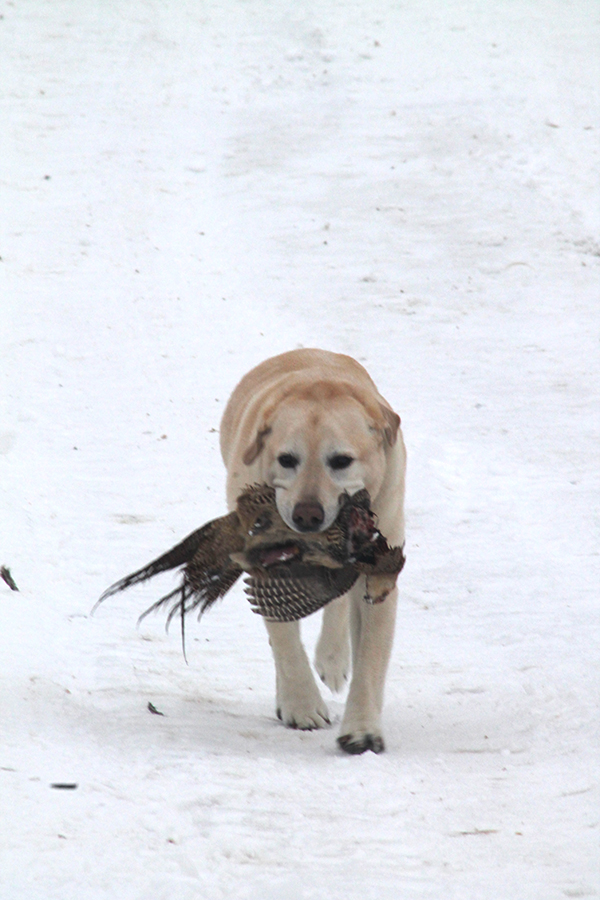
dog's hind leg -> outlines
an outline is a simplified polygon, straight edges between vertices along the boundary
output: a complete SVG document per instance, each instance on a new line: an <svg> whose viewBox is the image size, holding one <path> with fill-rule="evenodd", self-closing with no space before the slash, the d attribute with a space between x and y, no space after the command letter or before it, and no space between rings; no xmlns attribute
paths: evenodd
<svg viewBox="0 0 600 900"><path fill-rule="evenodd" d="M265 621L275 662L276 678L277 715L287 727L309 730L323 727L330 724L327 708L322 699L311 669L308 658L301 642L299 622L282 623Z"/></svg>
<svg viewBox="0 0 600 900"><path fill-rule="evenodd" d="M334 600L324 607L321 632L317 645L315 655L315 666L319 675L322 680L332 692L340 692L347 683L350 667L349 614L349 595L344 596Z"/></svg>

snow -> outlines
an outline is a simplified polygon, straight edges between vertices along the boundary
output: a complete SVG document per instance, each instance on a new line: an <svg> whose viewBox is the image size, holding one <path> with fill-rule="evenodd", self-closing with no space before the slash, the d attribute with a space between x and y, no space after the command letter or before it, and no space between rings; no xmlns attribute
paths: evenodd
<svg viewBox="0 0 600 900"><path fill-rule="evenodd" d="M599 458L598 262L598 8L585 0L404 0L161 2L3 1L0 19L2 363L0 562L9 566L20 593L0 582L2 733L0 748L0 896L9 900L306 900L319 899L542 900L598 896L598 486ZM387 753L350 758L335 749L336 728L310 733L285 730L274 717L274 675L263 626L238 587L199 624L189 623L186 667L176 627L166 636L161 616L134 623L170 578L110 599L91 618L90 609L103 589L226 509L217 430L226 398L240 377L262 358L297 346L318 346L351 354L364 363L402 418L409 454L407 557L385 711ZM303 625L308 645L315 646L319 614ZM344 700L339 696L327 700L338 724Z"/></svg>

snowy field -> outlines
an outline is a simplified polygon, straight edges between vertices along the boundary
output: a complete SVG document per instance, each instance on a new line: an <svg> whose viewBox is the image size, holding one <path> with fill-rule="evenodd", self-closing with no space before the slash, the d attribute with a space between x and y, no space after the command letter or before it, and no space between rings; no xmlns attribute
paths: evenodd
<svg viewBox="0 0 600 900"><path fill-rule="evenodd" d="M0 899L15 900L557 900L600 896L598 711L599 461L599 6L591 0L271 0L13 0L0 0L1 283L0 564L9 565L20 593L0 582L1 661L0 792ZM103 589L226 509L217 431L226 398L242 374L265 357L300 345L346 352L362 361L401 416L409 454L407 557L384 715L387 753L348 758L334 745L344 697L327 697L333 728L308 734L284 729L274 716L274 672L263 625L237 588L199 624L189 621L186 667L176 627L166 636L160 615L136 629L136 617L173 582L170 576L107 601L92 618L89 610ZM318 613L302 626L311 648L317 635Z"/></svg>

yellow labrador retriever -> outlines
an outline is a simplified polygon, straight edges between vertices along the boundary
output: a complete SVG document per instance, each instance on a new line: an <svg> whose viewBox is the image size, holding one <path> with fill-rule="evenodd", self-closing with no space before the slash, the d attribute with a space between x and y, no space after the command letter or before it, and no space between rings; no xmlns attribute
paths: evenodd
<svg viewBox="0 0 600 900"><path fill-rule="evenodd" d="M349 356L313 349L301 349L270 358L248 373L234 390L221 421L221 450L227 470L227 499L230 510L246 485L265 482L276 488L276 502L281 515L289 527L299 532L327 530L338 514L340 494L368 489L379 528L393 546L404 544L404 485L406 457L398 416L380 394L364 368ZM352 649L352 678L338 743L347 753L382 752L381 716L385 678L393 640L397 592L393 591L383 602L372 606L363 601L364 582L361 578L348 594L326 605L314 663L321 678L333 692L341 689L348 676L350 632ZM266 623L276 667L277 716L289 727L314 730L330 722L300 637L299 623Z"/></svg>

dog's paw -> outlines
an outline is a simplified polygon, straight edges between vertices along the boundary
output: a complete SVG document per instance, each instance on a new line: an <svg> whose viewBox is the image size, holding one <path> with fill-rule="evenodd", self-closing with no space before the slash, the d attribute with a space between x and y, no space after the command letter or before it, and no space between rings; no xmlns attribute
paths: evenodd
<svg viewBox="0 0 600 900"><path fill-rule="evenodd" d="M385 749L383 738L380 734L368 733L343 734L337 738L337 743L344 752L355 755L361 754L369 750L375 753L382 753Z"/></svg>
<svg viewBox="0 0 600 900"><path fill-rule="evenodd" d="M331 724L326 706L317 691L316 696L299 696L291 697L278 701L277 716L286 727L303 730L312 730L325 727Z"/></svg>
<svg viewBox="0 0 600 900"><path fill-rule="evenodd" d="M329 612L329 622L324 617L324 626L315 651L315 667L321 679L332 692L337 693L343 690L347 682L350 670L350 646L347 629L341 624L331 620L333 612L344 613L343 609L334 609Z"/></svg>
<svg viewBox="0 0 600 900"><path fill-rule="evenodd" d="M324 653L319 653L319 647L315 655L315 667L321 679L328 688L334 693L338 693L342 691L347 684L350 666L349 651L347 647L342 647L338 652Z"/></svg>

